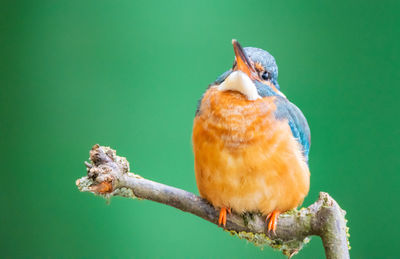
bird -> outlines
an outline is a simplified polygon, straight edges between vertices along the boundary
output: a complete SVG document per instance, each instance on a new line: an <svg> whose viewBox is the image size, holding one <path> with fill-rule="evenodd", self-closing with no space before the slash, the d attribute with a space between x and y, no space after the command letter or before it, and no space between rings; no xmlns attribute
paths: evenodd
<svg viewBox="0 0 400 259"><path fill-rule="evenodd" d="M205 199L219 211L218 225L225 227L228 215L233 211L240 214L247 213L260 213L265 217L267 231L275 233L279 215L301 205L309 190L310 178L308 159L311 144L310 131L306 118L298 107L289 101L281 91L278 82L278 68L274 57L267 51L253 47L242 47L236 39L232 40L235 58L232 68L220 75L206 90L199 101L193 122L192 139L196 183L201 197Z"/></svg>

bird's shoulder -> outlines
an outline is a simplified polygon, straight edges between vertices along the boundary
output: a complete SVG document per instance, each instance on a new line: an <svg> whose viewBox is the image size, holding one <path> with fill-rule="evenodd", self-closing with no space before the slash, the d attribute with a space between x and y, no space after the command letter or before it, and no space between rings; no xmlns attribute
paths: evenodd
<svg viewBox="0 0 400 259"><path fill-rule="evenodd" d="M276 96L274 101L276 106L275 115L276 118L282 120L287 120L292 132L292 135L298 140L301 145L303 149L303 154L308 161L308 156L310 148L311 142L311 138L310 129L307 121L305 117L299 108L294 104L285 98L280 96Z"/></svg>
<svg viewBox="0 0 400 259"><path fill-rule="evenodd" d="M229 69L219 76L215 81L208 85L208 86L204 93L203 93L198 101L195 114L197 116L199 113L202 101L204 98L206 94L210 89L211 88L222 83L229 75L230 74L232 73L232 69Z"/></svg>

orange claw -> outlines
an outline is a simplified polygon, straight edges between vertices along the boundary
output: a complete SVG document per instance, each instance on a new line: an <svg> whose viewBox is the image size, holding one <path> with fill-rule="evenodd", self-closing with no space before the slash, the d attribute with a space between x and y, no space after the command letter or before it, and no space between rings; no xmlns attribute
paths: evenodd
<svg viewBox="0 0 400 259"><path fill-rule="evenodd" d="M281 213L277 211L273 211L267 215L266 220L268 223L268 232L272 231L275 234L276 229L277 225L277 220L280 214Z"/></svg>
<svg viewBox="0 0 400 259"><path fill-rule="evenodd" d="M225 228L226 224L227 216L227 211L230 215L231 213L231 209L229 208L222 207L224 208L221 208L219 216L218 223L219 225L223 225Z"/></svg>

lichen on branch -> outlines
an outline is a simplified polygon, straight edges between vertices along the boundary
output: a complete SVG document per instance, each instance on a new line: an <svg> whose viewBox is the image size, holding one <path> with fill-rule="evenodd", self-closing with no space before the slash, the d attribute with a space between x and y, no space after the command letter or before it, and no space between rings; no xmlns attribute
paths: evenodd
<svg viewBox="0 0 400 259"><path fill-rule="evenodd" d="M278 219L276 234L267 231L265 218L257 213L246 213L241 215L233 212L227 217L227 223L224 229L233 235L246 240L258 246L268 245L281 251L289 257L299 252L305 243L309 242L309 237L313 235L320 236L323 242L327 258L349 258L348 230L346 226L345 213L333 199L326 193L321 192L318 200L307 208L289 211L280 215ZM113 196L120 196L130 198L137 198L150 200L165 204L200 217L218 226L218 211L204 199L189 192L173 187L145 179L138 175L130 172L129 163L125 157L116 156L116 150L95 144L90 152L90 163L85 162L88 175L76 180L76 184L81 192L91 192L109 199Z"/></svg>

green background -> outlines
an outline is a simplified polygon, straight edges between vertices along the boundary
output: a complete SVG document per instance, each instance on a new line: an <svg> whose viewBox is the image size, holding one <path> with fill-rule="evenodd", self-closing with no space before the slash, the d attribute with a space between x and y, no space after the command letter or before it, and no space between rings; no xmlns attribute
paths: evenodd
<svg viewBox="0 0 400 259"><path fill-rule="evenodd" d="M2 1L0 5L0 96L1 226L0 257L38 257L201 258L285 258L269 247L262 250L229 235L210 223L175 209L148 201L136 201L115 197L108 206L104 199L76 190L75 180L85 174L84 162L92 145L98 143L116 148L118 154L127 157L133 171L145 177L197 193L193 169L193 157L191 149L191 127L197 101L208 84L230 67L233 61L232 38L237 38L243 45L263 48L275 55L280 71L279 82L282 90L306 115L312 131L312 145L310 157L311 190L303 205L309 206L317 197L319 191L328 191L348 213L353 258L395 258L399 253L391 246L398 240L399 190L399 148L400 140L398 102L400 96L399 1L387 1L371 4L366 1L245 1L163 1L94 1ZM315 237L296 258L323 258L323 250L320 239Z"/></svg>

